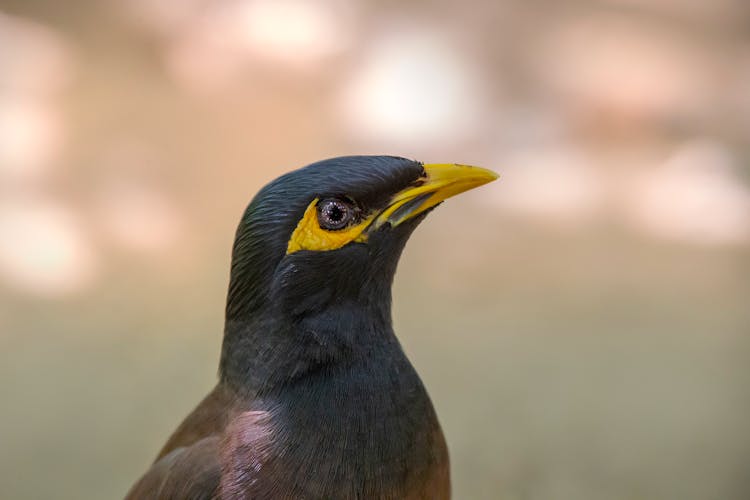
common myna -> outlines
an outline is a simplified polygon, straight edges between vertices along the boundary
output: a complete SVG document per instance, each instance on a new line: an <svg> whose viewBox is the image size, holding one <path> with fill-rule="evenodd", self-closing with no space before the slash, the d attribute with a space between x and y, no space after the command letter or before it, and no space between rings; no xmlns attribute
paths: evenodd
<svg viewBox="0 0 750 500"><path fill-rule="evenodd" d="M429 396L393 332L391 316L391 287L400 254L411 233L431 209L449 197L497 179L496 174L481 168L452 164L427 164L391 156L353 156L324 160L282 176L261 189L242 216L234 243L218 384L172 434L145 475L130 489L127 499L444 499L450 498L449 460L445 441Z"/></svg>

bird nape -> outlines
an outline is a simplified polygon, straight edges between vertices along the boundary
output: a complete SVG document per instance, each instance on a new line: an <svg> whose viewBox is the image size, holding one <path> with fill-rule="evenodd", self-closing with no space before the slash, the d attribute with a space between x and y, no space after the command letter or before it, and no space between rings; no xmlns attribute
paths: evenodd
<svg viewBox="0 0 750 500"><path fill-rule="evenodd" d="M127 498L170 499L440 499L450 498L449 460L445 441L429 396L393 332L391 317L391 286L402 249L413 230L435 206L447 198L496 179L497 175L485 169L453 164L426 164L391 156L353 156L325 160L286 174L264 187L250 203L238 227L233 249L218 385L176 429L144 476L131 488Z"/></svg>

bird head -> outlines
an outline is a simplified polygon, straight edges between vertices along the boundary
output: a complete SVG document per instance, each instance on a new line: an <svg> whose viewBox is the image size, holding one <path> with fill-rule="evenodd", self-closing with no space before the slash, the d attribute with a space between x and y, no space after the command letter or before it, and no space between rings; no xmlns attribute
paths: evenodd
<svg viewBox="0 0 750 500"><path fill-rule="evenodd" d="M391 285L402 249L414 229L434 207L447 198L496 179L498 175L482 168L451 164L425 164L404 158L385 156L352 156L324 160L284 175L262 188L249 205L238 227L233 250L230 283L226 312L228 335L231 325L265 322L274 326L265 330L278 329L278 324L295 325L296 330L308 331L316 337L335 335L325 332L333 328L339 330L336 335L359 331L366 327L361 321L378 322L390 329ZM328 338L317 338L320 344L335 344Z"/></svg>
<svg viewBox="0 0 750 500"><path fill-rule="evenodd" d="M425 164L404 158L385 156L353 156L324 160L281 176L263 188L250 203L237 230L233 251L229 294L226 313L229 320L242 319L259 311L272 309L295 316L324 308L332 303L355 302L363 306L390 299L389 290L401 252L409 236L430 210L447 198L496 179L498 175L486 169L454 164Z"/></svg>

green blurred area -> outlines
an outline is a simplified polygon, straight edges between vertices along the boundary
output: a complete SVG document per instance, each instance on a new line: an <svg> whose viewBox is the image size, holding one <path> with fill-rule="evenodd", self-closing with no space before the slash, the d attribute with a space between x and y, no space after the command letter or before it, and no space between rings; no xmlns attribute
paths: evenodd
<svg viewBox="0 0 750 500"><path fill-rule="evenodd" d="M430 216L408 244L395 282L395 329L433 398L450 447L455 499L658 500L744 499L749 497L750 429L750 247L745 226L750 130L750 10L739 0L696 1L476 2L321 2L353 24L339 24L346 47L299 67L277 54L202 44L200 21L227 2L69 2L0 0L0 43L0 69L0 127L7 109L30 100L59 118L63 145L37 172L0 150L0 499L119 499L147 467L171 431L215 383L232 237L243 207L263 183L290 169L326 157L352 153L386 153L482 165L502 172L499 182L449 201ZM474 72L475 84L450 83L444 96L457 99L439 131L412 119L407 102L402 116L354 106L354 120L342 94L370 91L358 66L382 40L397 40L412 27L434 31ZM77 217L92 262L87 281L68 273L71 289L32 273L62 271L2 250L18 242L3 218L49 199ZM656 203L638 205L652 195L630 177L679 164L697 142L708 177L694 178L710 194L665 190ZM632 68L632 81L606 64L608 51L587 66L600 41ZM544 155L533 182L522 182L519 153ZM138 197L118 196L142 189L156 198L154 213L138 216ZM638 65L652 50L676 66ZM57 79L62 81L49 96L30 83ZM176 214L150 227L162 202ZM35 59L47 45L66 55ZM404 142L388 132L407 122ZM24 154L50 144L30 140ZM34 256L50 250L32 238ZM685 80L702 75L709 79L695 87ZM162 238L167 229L180 226L171 240ZM700 226L679 226L706 215ZM12 257L28 269L17 275ZM51 61L66 69L55 77ZM594 185L601 196L583 196ZM571 188L562 180L584 179ZM460 112L473 106L473 120ZM592 170L576 171L579 160ZM560 174L557 165L574 164ZM727 187L712 176L726 176Z"/></svg>

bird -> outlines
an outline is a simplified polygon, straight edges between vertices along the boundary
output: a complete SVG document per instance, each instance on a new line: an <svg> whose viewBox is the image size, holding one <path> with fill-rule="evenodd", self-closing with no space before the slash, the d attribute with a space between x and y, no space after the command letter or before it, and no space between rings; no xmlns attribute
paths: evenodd
<svg viewBox="0 0 750 500"><path fill-rule="evenodd" d="M127 493L126 499L450 499L451 489L448 449L433 405L421 380L398 341L392 325L392 284L403 248L415 228L445 199L497 179L497 174L484 168L455 164L429 164L394 156L345 156L320 161L285 174L263 187L248 205L237 228L232 253L217 385L173 432L151 466Z"/></svg>

